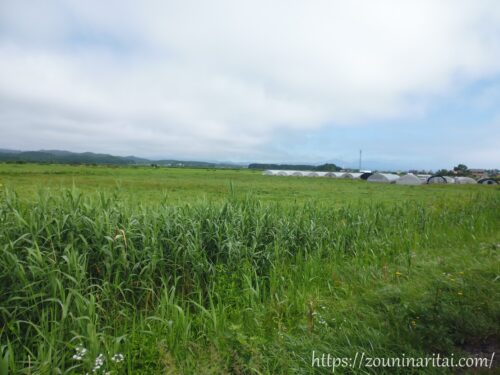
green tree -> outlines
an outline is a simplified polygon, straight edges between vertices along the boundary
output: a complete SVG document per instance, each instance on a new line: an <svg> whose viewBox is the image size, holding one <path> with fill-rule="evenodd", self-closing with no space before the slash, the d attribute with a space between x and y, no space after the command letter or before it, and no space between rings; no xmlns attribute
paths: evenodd
<svg viewBox="0 0 500 375"><path fill-rule="evenodd" d="M438 170L435 174L435 175L440 176L446 176L454 173L452 173L452 172L445 169L442 169Z"/></svg>
<svg viewBox="0 0 500 375"><path fill-rule="evenodd" d="M453 170L457 175L462 176L466 176L470 174L469 170L467 166L463 164L457 164L459 165L455 166Z"/></svg>

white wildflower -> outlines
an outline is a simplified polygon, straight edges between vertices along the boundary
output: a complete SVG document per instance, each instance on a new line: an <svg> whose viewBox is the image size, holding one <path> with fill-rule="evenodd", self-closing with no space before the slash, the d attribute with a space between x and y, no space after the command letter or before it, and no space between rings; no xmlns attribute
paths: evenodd
<svg viewBox="0 0 500 375"><path fill-rule="evenodd" d="M94 366L92 371L95 373L96 372L101 368L104 363L104 355L101 353L95 360Z"/></svg>
<svg viewBox="0 0 500 375"><path fill-rule="evenodd" d="M82 360L85 355L86 355L87 351L87 349L81 346L77 346L75 349L76 353L71 357L75 360Z"/></svg>
<svg viewBox="0 0 500 375"><path fill-rule="evenodd" d="M118 354L112 355L114 356L110 359L114 362L118 363L123 361L124 359L124 355L120 353L116 353Z"/></svg>

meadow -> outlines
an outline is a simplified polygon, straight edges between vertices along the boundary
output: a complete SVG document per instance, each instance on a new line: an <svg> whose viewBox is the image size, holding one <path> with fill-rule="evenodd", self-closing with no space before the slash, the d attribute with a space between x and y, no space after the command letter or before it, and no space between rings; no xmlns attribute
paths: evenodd
<svg viewBox="0 0 500 375"><path fill-rule="evenodd" d="M370 184L364 181L261 176L259 171L11 164L0 165L0 374L189 374L285 374L332 373L332 368L311 367L312 353L330 353L337 357L354 357L357 352L373 357L422 357L438 353L442 355L470 356L481 352L484 342L497 346L500 329L500 188L493 186L446 185L412 186ZM411 373L444 374L455 370L440 368L361 368L337 368L336 373L406 374Z"/></svg>
<svg viewBox="0 0 500 375"><path fill-rule="evenodd" d="M42 188L57 192L64 188L75 186L83 192L119 192L131 202L138 204L158 203L164 199L170 205L179 205L203 201L216 202L225 201L229 194L235 193L240 196L250 194L256 199L266 202L289 204L311 202L341 206L345 204L386 203L391 204L410 200L425 204L432 204L436 199L445 198L459 200L464 196L478 192L495 195L499 191L494 189L482 189L476 186L464 185L451 187L442 185L424 186L405 186L369 184L365 182L339 179L335 180L319 178L313 179L298 177L289 178L262 176L261 171L244 169L204 169L133 167L114 167L74 165L0 164L0 183L16 191L23 198L34 198Z"/></svg>

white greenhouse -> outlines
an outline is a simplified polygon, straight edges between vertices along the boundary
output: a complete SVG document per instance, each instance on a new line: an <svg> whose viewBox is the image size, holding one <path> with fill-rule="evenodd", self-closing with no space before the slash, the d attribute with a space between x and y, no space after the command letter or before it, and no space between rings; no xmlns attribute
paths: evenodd
<svg viewBox="0 0 500 375"><path fill-rule="evenodd" d="M425 184L432 175L428 174L417 174L416 176Z"/></svg>
<svg viewBox="0 0 500 375"><path fill-rule="evenodd" d="M342 178L345 174L345 172L327 172L325 175L325 177L334 178Z"/></svg>
<svg viewBox="0 0 500 375"><path fill-rule="evenodd" d="M430 184L453 184L455 183L455 179L453 177L445 176L432 176L428 178L427 183Z"/></svg>
<svg viewBox="0 0 500 375"><path fill-rule="evenodd" d="M478 181L479 184L490 185L494 185L498 184L498 182L490 178L483 178Z"/></svg>
<svg viewBox="0 0 500 375"><path fill-rule="evenodd" d="M455 183L458 184L476 184L477 182L473 178L469 177L456 177L455 179Z"/></svg>
<svg viewBox="0 0 500 375"><path fill-rule="evenodd" d="M360 178L363 173L353 172L349 172L351 173L345 173L342 177L342 178L351 179L360 179Z"/></svg>
<svg viewBox="0 0 500 375"><path fill-rule="evenodd" d="M395 183L399 178L399 176L395 174L387 173L374 173L374 174L369 177L368 177L367 181L371 182L390 183Z"/></svg>
<svg viewBox="0 0 500 375"><path fill-rule="evenodd" d="M404 176L403 176L396 180L396 184L407 185L420 185L424 183L419 177L411 173L409 173Z"/></svg>
<svg viewBox="0 0 500 375"><path fill-rule="evenodd" d="M319 176L318 172L310 171L304 171L304 176L309 177L319 177Z"/></svg>

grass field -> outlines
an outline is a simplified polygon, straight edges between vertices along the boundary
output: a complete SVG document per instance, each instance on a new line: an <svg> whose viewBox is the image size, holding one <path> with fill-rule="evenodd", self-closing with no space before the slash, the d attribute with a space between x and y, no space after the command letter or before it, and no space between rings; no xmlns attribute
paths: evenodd
<svg viewBox="0 0 500 375"><path fill-rule="evenodd" d="M231 192L243 197L249 193L256 199L268 202L293 203L312 202L333 205L383 202L391 204L409 200L417 201L424 204L431 204L442 197L457 200L476 192L497 195L499 190L494 187L460 185L451 187L440 185L412 186L381 185L352 180L296 177L278 177L262 176L261 171L241 169L231 170L169 168L131 167L77 166L22 164L0 164L0 183L14 190L23 198L35 197L40 188L58 191L62 188L75 186L83 192L119 192L135 203L156 203L164 201L174 205L204 201L225 201Z"/></svg>
<svg viewBox="0 0 500 375"><path fill-rule="evenodd" d="M484 339L496 346L500 331L500 188L492 186L407 186L370 184L364 181L260 176L260 172L244 170L167 169L0 164L0 374L77 374L110 372L116 374L281 374L332 373L332 368L311 367L312 353L330 353L337 357L354 357L357 351L373 357L420 357L438 353L444 356L470 356L478 352ZM411 368L338 368L335 373L412 374ZM428 367L413 372L442 374L453 370Z"/></svg>

